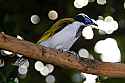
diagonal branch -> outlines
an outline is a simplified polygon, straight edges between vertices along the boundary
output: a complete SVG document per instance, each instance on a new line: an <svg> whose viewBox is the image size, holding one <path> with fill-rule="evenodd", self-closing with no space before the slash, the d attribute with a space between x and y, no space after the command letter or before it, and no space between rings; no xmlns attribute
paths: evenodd
<svg viewBox="0 0 125 83"><path fill-rule="evenodd" d="M39 46L32 43L24 40L20 40L14 37L7 35L3 33L0 33L0 48L12 51L16 53L19 53L24 55L24 56L38 60L41 60L45 62L54 64L64 68L67 68L77 70L82 72L89 73L93 74L106 76L113 77L125 77L125 64L115 63L99 62L101 61L86 59L84 58L80 59L76 59L71 56L74 56L70 54L65 52L61 52L55 49L48 48L43 46Z"/></svg>

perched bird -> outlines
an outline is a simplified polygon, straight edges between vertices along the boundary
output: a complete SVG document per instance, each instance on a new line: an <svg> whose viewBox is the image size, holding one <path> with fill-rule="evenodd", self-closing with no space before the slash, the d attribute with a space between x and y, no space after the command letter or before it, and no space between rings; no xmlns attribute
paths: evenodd
<svg viewBox="0 0 125 83"><path fill-rule="evenodd" d="M52 48L58 49L64 51L69 51L69 50L75 42L81 35L82 29L87 26L92 25L96 25L97 27L97 25L93 20L83 13L81 13L77 15L73 18L65 18L58 21L46 32L42 35L41 39L39 40L37 44L39 44L47 47Z"/></svg>
<svg viewBox="0 0 125 83"><path fill-rule="evenodd" d="M41 38L37 43L39 45L45 46L46 47L53 48L57 49L61 51L65 51L73 54L74 56L72 57L77 58L79 58L79 55L72 51L69 51L72 46L81 35L82 31L83 28L90 25L96 25L93 20L92 20L86 15L82 13L83 14L79 14L77 15L73 18L66 18L59 20L48 30L43 34ZM36 65L38 61L34 64ZM49 73L45 74L48 75L48 74Z"/></svg>

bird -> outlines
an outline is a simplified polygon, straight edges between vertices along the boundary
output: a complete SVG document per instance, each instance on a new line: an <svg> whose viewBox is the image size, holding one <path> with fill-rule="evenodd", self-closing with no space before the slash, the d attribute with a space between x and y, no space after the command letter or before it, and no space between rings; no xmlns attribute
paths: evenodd
<svg viewBox="0 0 125 83"><path fill-rule="evenodd" d="M93 25L97 26L96 22L90 18L85 14L83 13L79 13L81 14L77 14L74 18L64 18L57 21L50 29L45 32L37 43L37 44L51 48L53 48L64 51L69 51L69 50L72 46L78 39L81 35L82 29L87 26L92 25Z"/></svg>
<svg viewBox="0 0 125 83"><path fill-rule="evenodd" d="M44 33L43 34L40 39L36 44L44 46L49 48L53 48L63 52L67 52L72 54L74 58L79 59L80 57L77 53L71 50L70 49L75 42L80 38L82 31L83 28L90 25L96 25L96 24L93 20L83 13L81 13L72 18L65 18L58 20L55 24L54 23L50 29L49 29ZM37 61L34 63L37 64Z"/></svg>

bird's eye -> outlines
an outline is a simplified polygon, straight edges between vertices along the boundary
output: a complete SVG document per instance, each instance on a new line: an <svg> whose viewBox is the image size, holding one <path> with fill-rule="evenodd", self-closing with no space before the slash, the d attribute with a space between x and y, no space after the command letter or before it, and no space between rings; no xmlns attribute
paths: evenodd
<svg viewBox="0 0 125 83"><path fill-rule="evenodd" d="M87 25L93 24L93 22L90 18L86 17L84 17L84 23Z"/></svg>

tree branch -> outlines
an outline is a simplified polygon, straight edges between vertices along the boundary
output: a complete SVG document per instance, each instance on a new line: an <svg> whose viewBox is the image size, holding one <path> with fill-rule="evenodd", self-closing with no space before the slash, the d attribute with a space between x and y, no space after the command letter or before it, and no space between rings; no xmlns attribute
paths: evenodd
<svg viewBox="0 0 125 83"><path fill-rule="evenodd" d="M38 60L45 61L43 62L51 63L58 66L65 68L74 69L82 72L94 74L99 75L113 77L125 77L125 64L116 63L112 63L102 62L96 60L84 59L86 58L78 59L74 58L73 55L65 52L61 52L55 49L48 48L43 46L39 46L32 43L24 40L20 40L14 37L7 35L3 33L0 33L0 48L4 49L9 50L16 53L23 54L24 56Z"/></svg>

